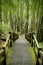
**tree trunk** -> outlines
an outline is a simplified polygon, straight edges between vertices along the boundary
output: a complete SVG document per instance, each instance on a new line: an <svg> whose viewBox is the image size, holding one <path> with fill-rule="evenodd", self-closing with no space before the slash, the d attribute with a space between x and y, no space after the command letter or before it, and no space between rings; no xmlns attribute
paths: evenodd
<svg viewBox="0 0 43 65"><path fill-rule="evenodd" d="M2 22L2 0L0 2L0 22Z"/></svg>

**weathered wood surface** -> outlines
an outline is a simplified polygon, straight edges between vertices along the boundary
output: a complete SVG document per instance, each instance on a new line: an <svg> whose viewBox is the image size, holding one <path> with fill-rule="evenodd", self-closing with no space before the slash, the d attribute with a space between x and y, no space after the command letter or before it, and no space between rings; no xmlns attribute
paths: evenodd
<svg viewBox="0 0 43 65"><path fill-rule="evenodd" d="M1 37L2 43L1 41L0 50L0 65L1 65L2 62L2 65L6 65L6 57L8 50L8 46L10 45L11 47L12 43L12 40L14 40L14 41L19 38L19 35L15 33L16 34L8 34L6 39L5 39ZM4 40L4 44L3 42Z"/></svg>
<svg viewBox="0 0 43 65"><path fill-rule="evenodd" d="M28 35L30 34L25 34L25 38L29 41L30 38L31 42L31 46L33 47L35 53L36 59L36 65L43 65L43 53L42 49L39 44L35 35L36 34L32 34Z"/></svg>
<svg viewBox="0 0 43 65"><path fill-rule="evenodd" d="M34 39L33 43L34 49L36 56L37 60L36 58L36 65L43 65L43 52L37 40L35 35L33 35Z"/></svg>
<svg viewBox="0 0 43 65"><path fill-rule="evenodd" d="M5 65L6 65L6 55L8 50L8 44L10 43L8 42L9 41L9 37L11 36L8 34L7 38L6 38L6 41L4 42L5 43L0 46L1 48L0 48L0 64L2 63L4 65L5 62ZM2 42L3 42L3 41Z"/></svg>

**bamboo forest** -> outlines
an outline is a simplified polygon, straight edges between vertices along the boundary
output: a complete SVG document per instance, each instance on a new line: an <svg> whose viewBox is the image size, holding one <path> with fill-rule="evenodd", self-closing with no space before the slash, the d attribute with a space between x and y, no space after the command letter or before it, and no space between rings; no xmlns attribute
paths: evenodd
<svg viewBox="0 0 43 65"><path fill-rule="evenodd" d="M43 0L0 0L0 65L43 65Z"/></svg>

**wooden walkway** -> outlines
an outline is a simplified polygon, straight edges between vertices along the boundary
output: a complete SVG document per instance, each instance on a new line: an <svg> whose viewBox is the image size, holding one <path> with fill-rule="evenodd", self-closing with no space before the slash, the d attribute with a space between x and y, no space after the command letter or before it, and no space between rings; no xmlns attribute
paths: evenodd
<svg viewBox="0 0 43 65"><path fill-rule="evenodd" d="M13 45L13 50L12 48L13 52L11 52L12 53L11 56L8 56L7 62L10 62L6 64L9 65L35 65L35 63L34 59L35 59L33 55L34 54L30 45L28 41L26 40L24 35L21 35L18 40L15 41ZM10 55L10 51L9 53Z"/></svg>

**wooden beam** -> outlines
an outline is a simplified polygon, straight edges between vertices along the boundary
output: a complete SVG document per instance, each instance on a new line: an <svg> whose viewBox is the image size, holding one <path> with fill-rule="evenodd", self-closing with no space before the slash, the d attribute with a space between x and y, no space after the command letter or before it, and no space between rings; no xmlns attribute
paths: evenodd
<svg viewBox="0 0 43 65"><path fill-rule="evenodd" d="M38 48L40 48L37 40L35 35L33 34L34 39Z"/></svg>

